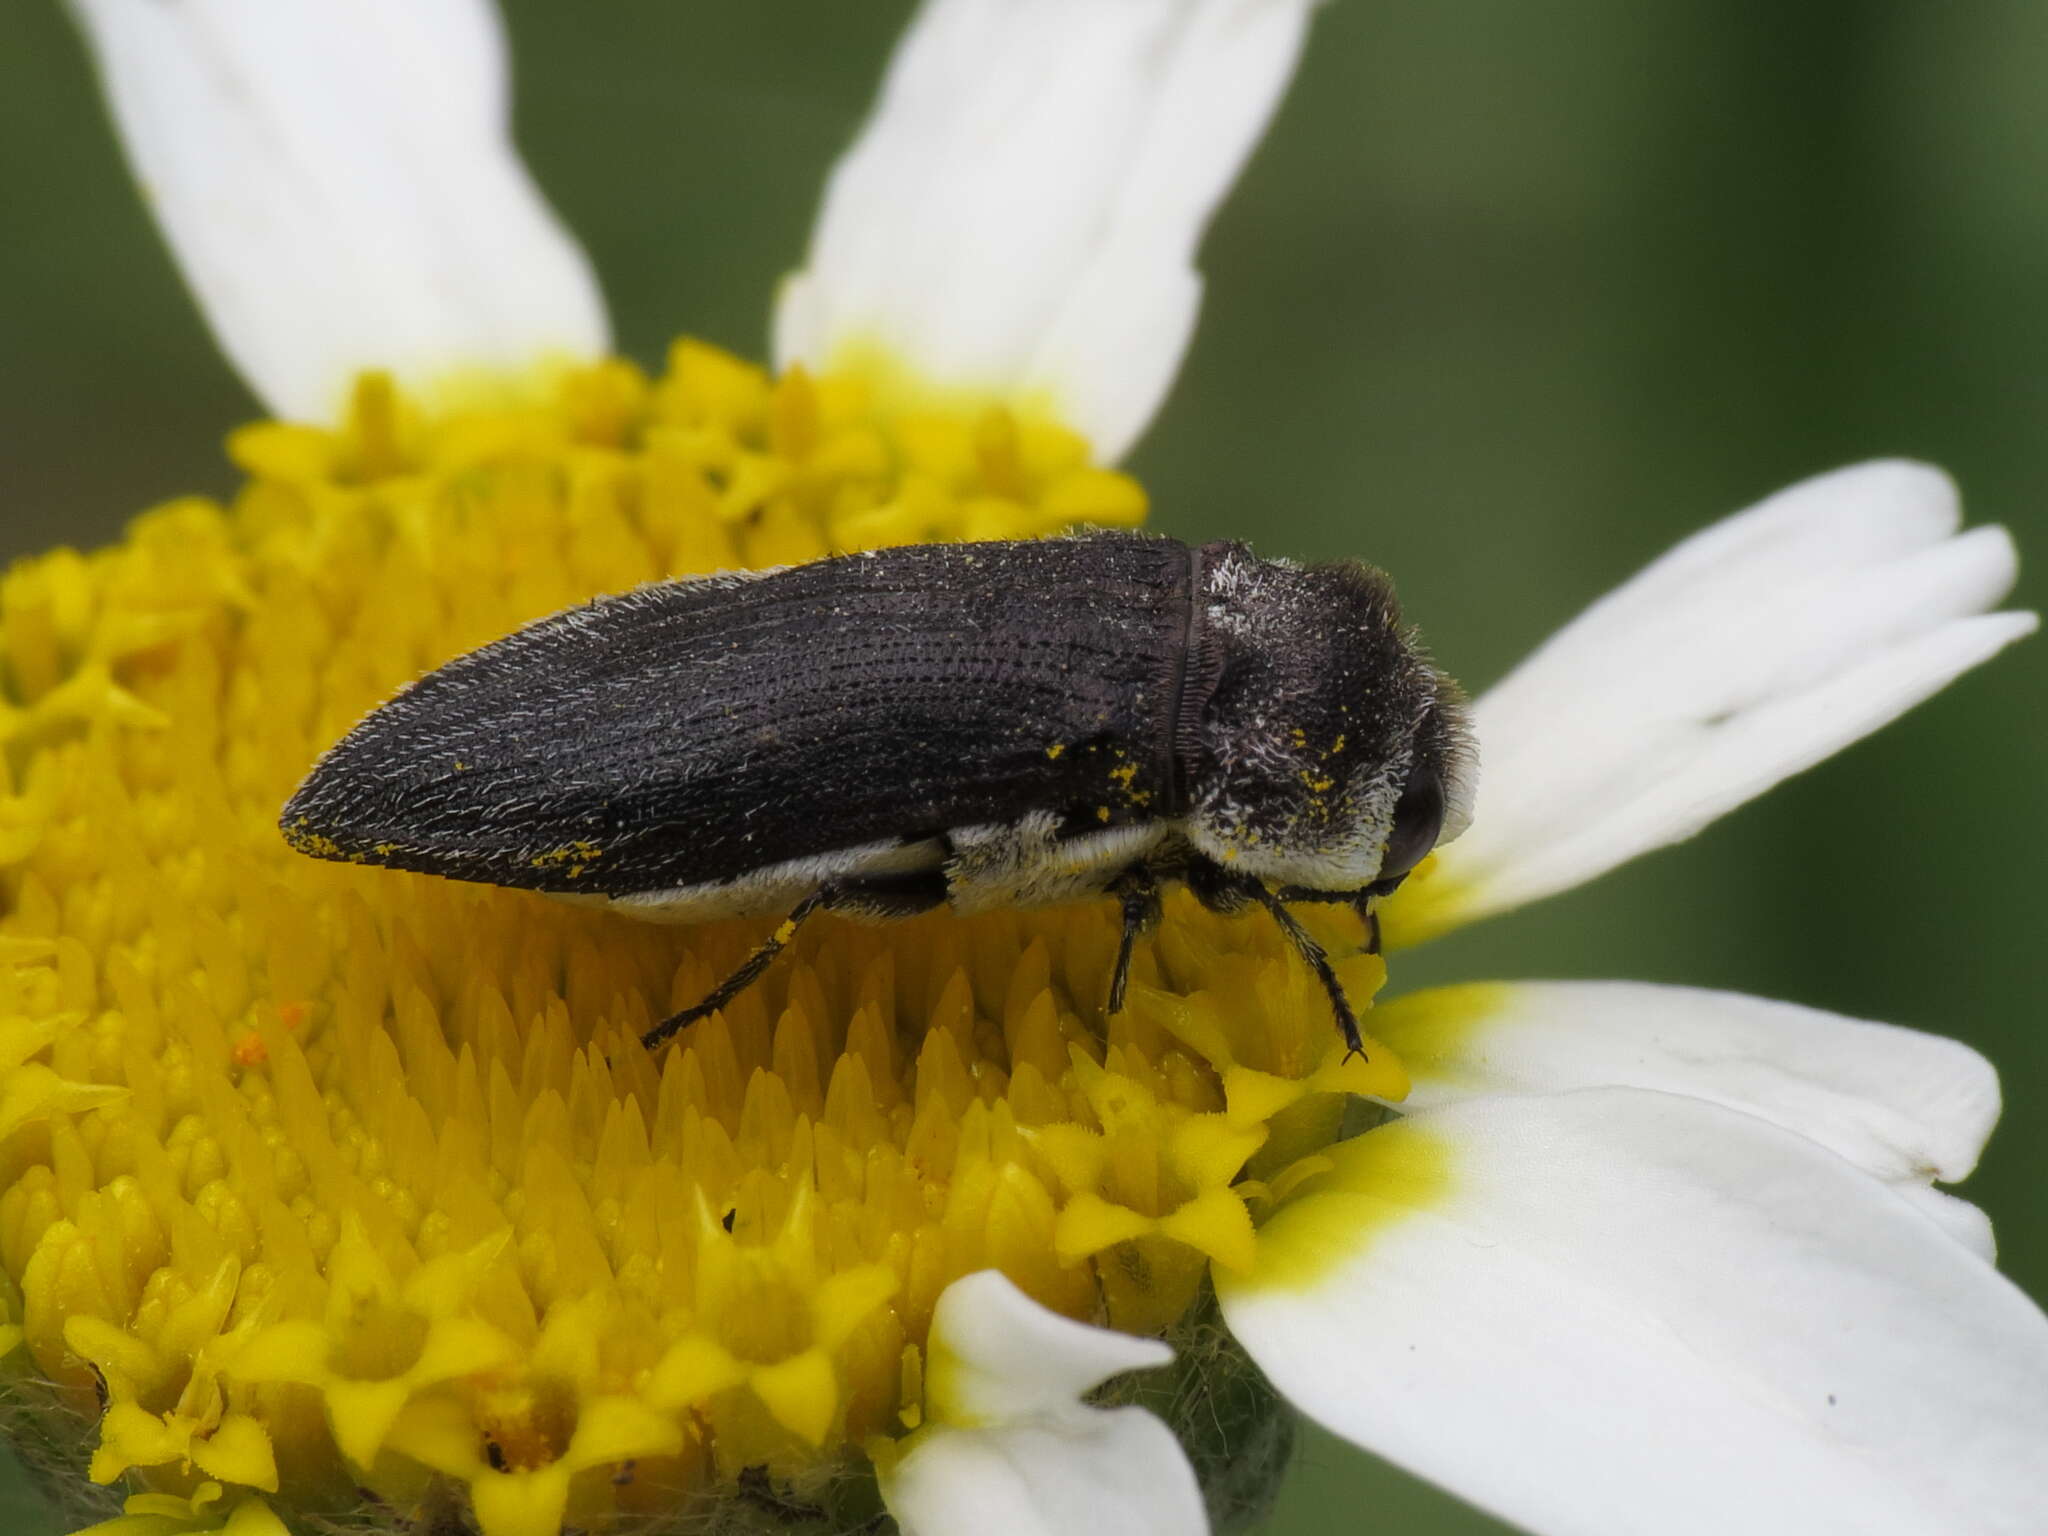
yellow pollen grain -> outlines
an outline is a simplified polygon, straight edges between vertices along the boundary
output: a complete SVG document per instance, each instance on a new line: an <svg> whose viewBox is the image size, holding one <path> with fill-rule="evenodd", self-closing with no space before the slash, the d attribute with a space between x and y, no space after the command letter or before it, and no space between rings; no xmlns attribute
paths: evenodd
<svg viewBox="0 0 2048 1536"><path fill-rule="evenodd" d="M337 850L275 814L318 753L418 671L575 603L658 579L919 539L1037 535L1142 509L1143 493L1056 425L925 403L881 413L862 374L783 378L685 340L656 379L616 361L564 377L552 409L431 414L372 378L339 430L259 423L230 439L246 481L227 505L187 498L144 513L113 548L24 559L0 581L0 1326L5 1368L42 1410L98 1423L92 1472L197 1510L264 1498L316 1521L375 1498L417 1514L435 1485L460 1484L485 1535L633 1522L758 1469L797 1480L919 1424L932 1307L953 1278L993 1266L1057 1311L1146 1333L1172 1327L1210 1273L1248 1266L1268 1198L1333 1132L1342 1093L1398 1096L1405 1080L1386 1046L1347 1063L1319 987L1267 921L1216 918L1175 892L1157 937L1137 949L1129 1007L1103 1017L1120 932L1115 903L874 927L820 918L761 983L651 1057L639 1035L705 993L763 939L764 925L659 926L516 893L303 856ZM1364 938L1347 914L1307 914L1340 957ZM1363 955L1338 962L1361 1011L1384 972ZM539 856L575 875L602 852L579 841Z"/></svg>
<svg viewBox="0 0 2048 1536"><path fill-rule="evenodd" d="M580 876L587 864L596 861L604 850L598 845L586 840L577 840L534 856L529 861L530 866L537 869L548 869L568 866L566 873L572 879ZM379 854L385 852L387 844L378 848Z"/></svg>

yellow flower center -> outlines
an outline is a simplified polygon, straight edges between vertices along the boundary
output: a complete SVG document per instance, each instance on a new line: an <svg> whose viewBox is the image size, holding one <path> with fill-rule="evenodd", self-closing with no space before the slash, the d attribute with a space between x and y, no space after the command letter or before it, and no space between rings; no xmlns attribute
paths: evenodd
<svg viewBox="0 0 2048 1536"><path fill-rule="evenodd" d="M1149 1333L1188 1313L1209 1265L1248 1266L1265 1209L1318 1167L1348 1092L1399 1097L1406 1081L1385 1048L1346 1062L1322 992L1266 920L1214 918L1181 898L1138 958L1130 1007L1103 1014L1118 932L1114 904L874 927L819 920L768 979L652 1057L639 1034L729 971L767 925L653 926L531 895L302 858L277 833L277 809L321 749L408 678L545 612L653 579L916 539L1014 537L1142 518L1144 493L1057 426L1005 414L878 414L860 378L781 378L686 341L657 381L615 361L564 378L551 409L423 417L373 377L338 432L266 423L234 434L229 453L250 478L230 507L189 499L148 512L117 547L24 560L0 583L0 1188L0 1340L17 1383L38 1377L102 1428L94 1479L133 1474L184 1509L230 1508L252 1488L307 1510L348 1506L364 1488L402 1513L459 1479L489 1536L591 1527L767 1477L787 1487L921 1421L926 1337L936 1297L955 1278L992 1265L1062 1313ZM1361 1009L1384 977L1348 915L1310 911Z"/></svg>

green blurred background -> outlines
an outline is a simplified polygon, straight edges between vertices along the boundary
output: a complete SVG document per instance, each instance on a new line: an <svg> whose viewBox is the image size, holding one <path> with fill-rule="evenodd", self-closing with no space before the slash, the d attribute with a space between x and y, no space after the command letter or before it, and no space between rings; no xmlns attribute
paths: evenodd
<svg viewBox="0 0 2048 1536"><path fill-rule="evenodd" d="M1363 555L1389 568L1446 666L1481 688L1557 624L1686 531L1803 475L1874 454L1913 454L1949 467L1978 519L2008 522L2038 563L2048 557L2048 12L2039 0L1805 0L1458 0L1340 0L1320 11L1299 82L1204 249L1208 305L1181 383L1133 462L1156 496L1158 526L1188 538L1254 533L1268 553ZM1402 961L1398 983L1478 976L1638 977L1740 989L1960 1035L2002 1067L2010 1109L1969 1194L1998 1222L2004 1270L2038 1298L2048 1296L2048 1125L2034 1105L2048 1075L2041 1011L2048 647L2038 640L1688 846ZM625 352L651 363L680 329L759 355L771 285L800 256L821 177L858 122L907 3L511 3L521 142L544 188L596 258ZM113 537L127 515L171 493L230 489L220 437L255 408L212 349L129 185L78 44L53 0L3 0L0 25L0 554ZM1459 1533L1503 1528L1326 1437L1308 1438L1274 1529ZM0 1508L0 1530L42 1529L24 1502Z"/></svg>

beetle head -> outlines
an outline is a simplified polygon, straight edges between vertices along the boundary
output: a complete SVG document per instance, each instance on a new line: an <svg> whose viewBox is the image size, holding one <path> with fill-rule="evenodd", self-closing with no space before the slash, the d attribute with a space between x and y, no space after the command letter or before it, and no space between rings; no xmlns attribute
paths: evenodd
<svg viewBox="0 0 2048 1536"><path fill-rule="evenodd" d="M1386 576L1356 561L1308 567L1256 559L1242 545L1222 544L1205 549L1201 604L1180 748L1188 770L1189 836L1198 851L1230 869L1284 885L1347 891L1394 883L1469 821L1475 758L1457 687L1433 666L1402 619Z"/></svg>

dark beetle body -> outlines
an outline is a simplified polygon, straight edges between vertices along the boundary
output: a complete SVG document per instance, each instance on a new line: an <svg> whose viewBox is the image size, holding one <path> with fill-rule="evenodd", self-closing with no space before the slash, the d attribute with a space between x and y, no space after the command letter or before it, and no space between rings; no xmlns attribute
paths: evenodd
<svg viewBox="0 0 2048 1536"><path fill-rule="evenodd" d="M1386 579L1360 564L1301 567L1258 560L1237 543L1192 548L1167 538L1105 533L1069 539L903 547L771 571L659 583L550 617L434 671L373 713L326 756L284 810L284 833L302 851L508 886L593 897L685 921L787 908L797 900L880 918L949 904L961 911L1119 893L1132 929L1152 920L1159 878L1182 878L1219 909L1284 896L1360 898L1403 874L1462 812L1465 751L1454 695L1404 632Z"/></svg>
<svg viewBox="0 0 2048 1536"><path fill-rule="evenodd" d="M542 621L422 678L344 742L287 810L287 831L300 815L349 853L399 867L510 886L620 897L723 881L776 864L885 840L917 841L968 824L1015 820L1030 808L1075 806L1091 821L1111 784L1092 744L1137 749L1137 775L1111 814L1129 820L1141 795L1165 803L1174 669L1188 621L1188 551L1161 540L912 546L774 571L653 585Z"/></svg>

